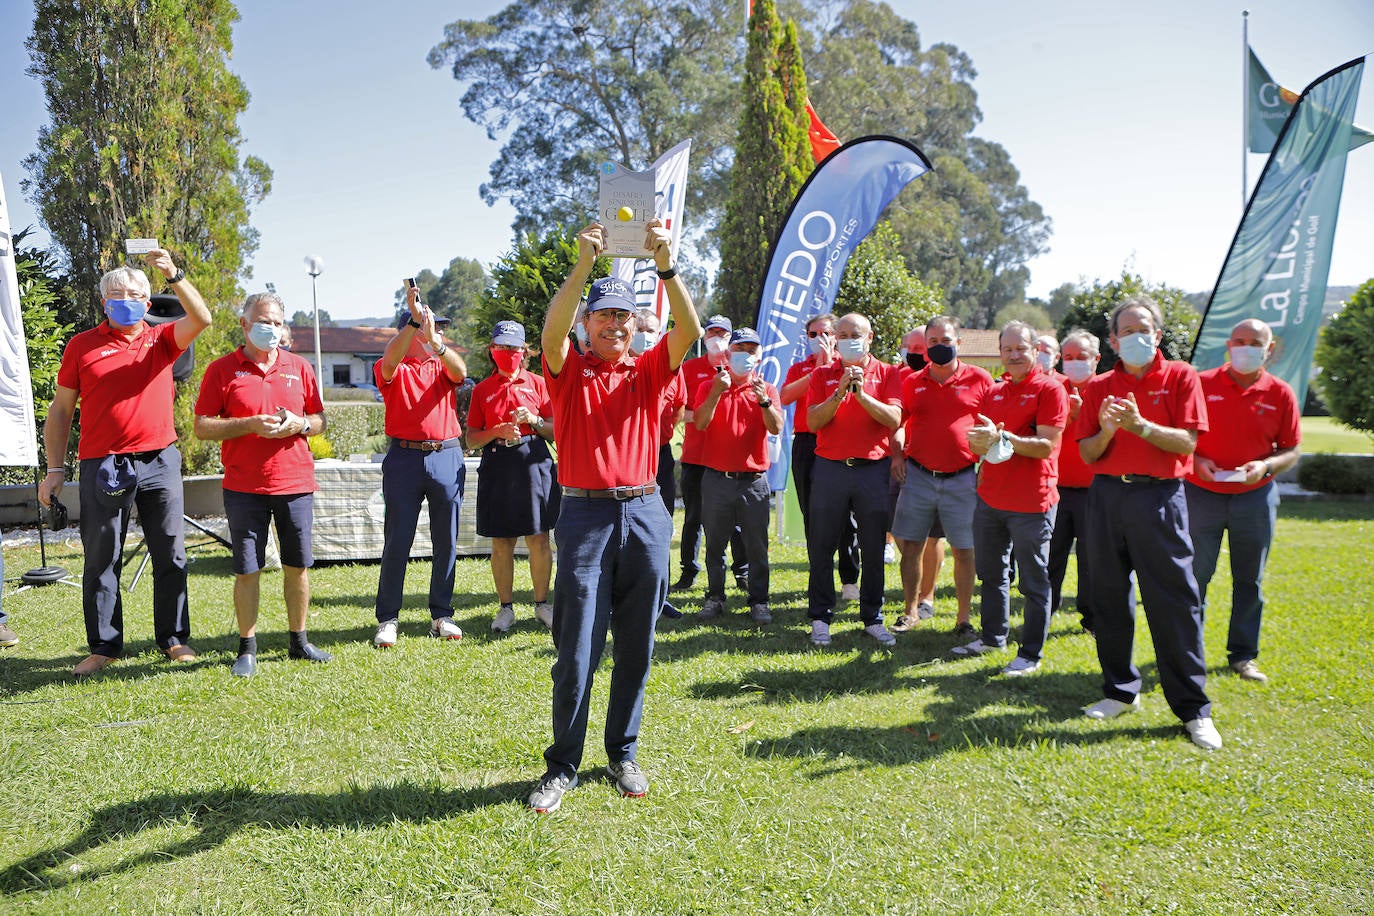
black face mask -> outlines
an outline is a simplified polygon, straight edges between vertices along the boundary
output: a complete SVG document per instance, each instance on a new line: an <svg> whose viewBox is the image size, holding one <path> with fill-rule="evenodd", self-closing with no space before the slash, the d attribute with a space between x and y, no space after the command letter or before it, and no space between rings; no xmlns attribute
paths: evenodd
<svg viewBox="0 0 1374 916"><path fill-rule="evenodd" d="M927 363L926 356L920 353L907 352L905 358L907 366L914 371L919 371L924 368Z"/></svg>
<svg viewBox="0 0 1374 916"><path fill-rule="evenodd" d="M957 352L955 346L944 344L934 344L927 347L927 356L932 363L942 366L947 365L955 359Z"/></svg>

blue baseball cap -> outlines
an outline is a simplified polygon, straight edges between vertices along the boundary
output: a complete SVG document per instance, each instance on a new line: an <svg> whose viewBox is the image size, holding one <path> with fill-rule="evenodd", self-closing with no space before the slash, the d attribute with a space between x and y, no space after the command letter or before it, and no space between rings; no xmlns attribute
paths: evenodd
<svg viewBox="0 0 1374 916"><path fill-rule="evenodd" d="M587 312L605 309L622 309L633 312L638 310L631 287L623 281L614 277L605 277L592 283L587 299Z"/></svg>
<svg viewBox="0 0 1374 916"><path fill-rule="evenodd" d="M504 346L524 346L526 342L525 328L520 323L510 320L497 322L493 329L491 343Z"/></svg>
<svg viewBox="0 0 1374 916"><path fill-rule="evenodd" d="M703 327L708 330L713 329L722 329L728 332L732 331L733 327L730 319L722 315L715 315L708 318Z"/></svg>
<svg viewBox="0 0 1374 916"><path fill-rule="evenodd" d="M758 334L753 328L746 327L742 327L733 331L728 342L732 345L738 343L746 343L761 344L761 340Z"/></svg>

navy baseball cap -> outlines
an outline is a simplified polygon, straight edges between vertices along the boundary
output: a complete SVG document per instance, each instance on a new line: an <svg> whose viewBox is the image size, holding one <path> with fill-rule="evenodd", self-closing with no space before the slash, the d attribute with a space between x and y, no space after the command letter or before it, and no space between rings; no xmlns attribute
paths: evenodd
<svg viewBox="0 0 1374 916"><path fill-rule="evenodd" d="M742 327L733 331L728 342L732 345L738 343L746 343L761 344L761 340L758 334L753 328L746 327Z"/></svg>
<svg viewBox="0 0 1374 916"><path fill-rule="evenodd" d="M633 312L638 309L630 285L619 279L614 277L605 277L592 283L587 299L587 312L605 309L622 309Z"/></svg>
<svg viewBox="0 0 1374 916"><path fill-rule="evenodd" d="M520 323L508 320L498 322L493 329L491 343L504 346L524 346L526 342L525 329Z"/></svg>
<svg viewBox="0 0 1374 916"><path fill-rule="evenodd" d="M722 329L728 332L732 331L733 327L730 319L722 315L716 315L708 318L704 326L706 330L715 329Z"/></svg>

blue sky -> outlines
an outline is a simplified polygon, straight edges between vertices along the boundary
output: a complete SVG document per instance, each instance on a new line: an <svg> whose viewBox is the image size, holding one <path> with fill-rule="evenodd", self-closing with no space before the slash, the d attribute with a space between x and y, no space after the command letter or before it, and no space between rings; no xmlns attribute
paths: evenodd
<svg viewBox="0 0 1374 916"><path fill-rule="evenodd" d="M972 56L983 122L976 133L1007 146L1027 188L1055 223L1050 252L1031 262L1031 295L1044 295L1062 282L1116 276L1124 266L1189 291L1211 289L1241 212L1241 10L1250 9L1250 42L1275 79L1296 91L1340 62L1374 51L1374 4L1366 0L1251 1L1157 0L1149 5L1080 0L934 2L895 0L893 8L917 24L925 43L951 42ZM408 0L383 6L351 0L241 1L232 65L253 95L241 123L246 151L264 158L275 171L274 190L253 216L262 238L248 289L273 281L291 309L309 308L311 291L302 258L321 255L320 304L338 318L387 314L400 278L464 255L491 264L510 248L510 209L483 205L477 191L499 146L462 118L458 105L461 88L446 71L430 69L424 58L450 20L488 17L506 4L483 0ZM40 86L25 74L32 4L15 0L0 5L0 171L15 228L38 222L19 189L23 161L46 117ZM1374 150L1372 143L1350 155L1330 282L1353 285L1374 276ZM1357 122L1374 130L1374 80L1366 68ZM1265 157L1249 157L1250 182L1256 181Z"/></svg>

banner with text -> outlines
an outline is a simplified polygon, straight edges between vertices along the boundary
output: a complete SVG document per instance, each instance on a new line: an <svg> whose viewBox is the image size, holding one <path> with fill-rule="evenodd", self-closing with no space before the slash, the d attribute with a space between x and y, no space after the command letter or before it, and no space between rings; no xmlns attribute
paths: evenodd
<svg viewBox="0 0 1374 916"><path fill-rule="evenodd" d="M1270 153L1289 114L1299 98L1297 94L1283 87L1273 79L1252 50L1247 47L1248 65L1247 81L1248 129L1248 150L1252 153ZM1374 133L1353 125L1348 146L1352 150L1374 140Z"/></svg>
<svg viewBox="0 0 1374 916"><path fill-rule="evenodd" d="M902 189L932 168L928 158L911 142L888 136L868 136L847 142L818 165L797 195L780 234L772 249L755 324L761 339L759 375L780 389L788 367L807 356L804 328L809 318L832 310L846 263L854 248L868 235L885 209ZM784 488L789 470L793 407L786 410L778 459L769 470L770 486L775 492Z"/></svg>
<svg viewBox="0 0 1374 916"><path fill-rule="evenodd" d="M655 214L671 232L674 257L678 257L691 143L690 139L680 143L663 154L653 165L655 176ZM666 322L667 310L666 299L657 276L653 259L647 258L619 258L612 261L611 274L632 286L637 307L654 309L659 318L661 327Z"/></svg>
<svg viewBox="0 0 1374 916"><path fill-rule="evenodd" d="M1198 369L1211 369L1226 362L1226 342L1234 325L1245 318L1259 318L1274 329L1276 346L1267 368L1292 386L1302 404L1306 392L1312 355L1320 328L1334 235L1364 58L1357 58L1319 78L1302 93L1284 125L1244 213L1201 322L1191 360Z"/></svg>
<svg viewBox="0 0 1374 916"><path fill-rule="evenodd" d="M0 374L0 466L16 466L35 467L38 461L32 388L18 285L14 246L2 181L0 179L0 366L4 367Z"/></svg>

